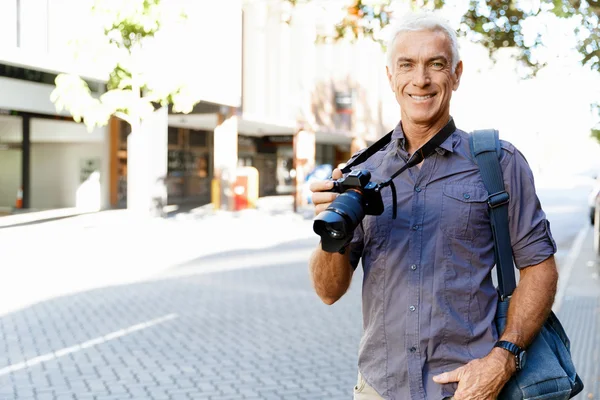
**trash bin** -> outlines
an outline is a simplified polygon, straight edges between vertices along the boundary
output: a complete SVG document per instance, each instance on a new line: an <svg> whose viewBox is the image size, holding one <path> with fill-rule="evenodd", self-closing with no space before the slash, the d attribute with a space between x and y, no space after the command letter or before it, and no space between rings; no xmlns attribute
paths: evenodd
<svg viewBox="0 0 600 400"><path fill-rule="evenodd" d="M234 194L234 210L237 211L252 208L256 208L256 202L258 198L259 185L258 174L258 170L253 167L241 167L236 170L236 178L233 190Z"/></svg>

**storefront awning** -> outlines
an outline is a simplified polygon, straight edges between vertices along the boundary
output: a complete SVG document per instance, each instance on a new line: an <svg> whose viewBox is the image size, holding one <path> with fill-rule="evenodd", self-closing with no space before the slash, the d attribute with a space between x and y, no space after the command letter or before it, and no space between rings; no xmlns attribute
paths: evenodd
<svg viewBox="0 0 600 400"><path fill-rule="evenodd" d="M76 74L84 79L104 83L109 73L103 73L100 71L95 71L90 67L79 67L58 57L54 57L47 53L39 52L24 51L18 48L5 48L0 51L0 64L8 65L55 74L66 73L71 73Z"/></svg>
<svg viewBox="0 0 600 400"><path fill-rule="evenodd" d="M296 125L294 121L272 121L252 119L253 118L243 117L238 117L238 133L242 135L251 136L282 135L293 135L296 131ZM169 126L192 129L203 130L213 130L217 127L218 121L218 116L215 112L210 114L169 114Z"/></svg>

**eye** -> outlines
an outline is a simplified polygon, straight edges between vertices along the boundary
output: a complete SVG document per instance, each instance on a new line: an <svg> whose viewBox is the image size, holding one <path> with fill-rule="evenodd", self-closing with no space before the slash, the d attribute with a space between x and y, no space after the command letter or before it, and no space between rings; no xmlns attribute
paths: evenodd
<svg viewBox="0 0 600 400"><path fill-rule="evenodd" d="M437 69L441 69L444 68L445 64L443 62L437 61L431 64L433 68Z"/></svg>
<svg viewBox="0 0 600 400"><path fill-rule="evenodd" d="M398 67L402 69L406 69L410 68L411 64L407 62L403 62L398 64Z"/></svg>

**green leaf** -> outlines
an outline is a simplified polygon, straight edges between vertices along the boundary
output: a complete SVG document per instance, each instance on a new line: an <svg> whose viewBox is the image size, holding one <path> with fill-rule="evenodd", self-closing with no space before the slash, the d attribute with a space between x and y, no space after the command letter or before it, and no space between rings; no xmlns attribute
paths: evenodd
<svg viewBox="0 0 600 400"><path fill-rule="evenodd" d="M600 129L591 129L591 137L595 138L599 143L600 141Z"/></svg>

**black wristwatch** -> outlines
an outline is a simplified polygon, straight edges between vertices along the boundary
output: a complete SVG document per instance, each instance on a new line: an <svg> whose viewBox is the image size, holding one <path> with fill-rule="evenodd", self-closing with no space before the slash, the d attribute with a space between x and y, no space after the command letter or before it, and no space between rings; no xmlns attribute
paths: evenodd
<svg viewBox="0 0 600 400"><path fill-rule="evenodd" d="M526 351L515 344L507 341L498 341L494 347L503 348L511 353L515 356L516 366L516 372L520 371L525 368L526 360Z"/></svg>

